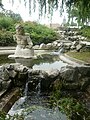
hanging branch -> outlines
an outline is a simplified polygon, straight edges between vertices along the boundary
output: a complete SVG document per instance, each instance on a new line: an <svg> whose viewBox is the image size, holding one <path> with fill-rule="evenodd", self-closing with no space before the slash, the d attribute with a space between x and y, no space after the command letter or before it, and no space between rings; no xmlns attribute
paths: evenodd
<svg viewBox="0 0 90 120"><path fill-rule="evenodd" d="M35 13L36 5L36 0L33 0L33 9Z"/></svg>
<svg viewBox="0 0 90 120"><path fill-rule="evenodd" d="M31 0L29 0L29 14L31 14Z"/></svg>

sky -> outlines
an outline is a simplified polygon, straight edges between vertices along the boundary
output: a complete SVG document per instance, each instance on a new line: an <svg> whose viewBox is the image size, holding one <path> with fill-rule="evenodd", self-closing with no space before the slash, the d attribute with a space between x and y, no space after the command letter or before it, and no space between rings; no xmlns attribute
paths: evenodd
<svg viewBox="0 0 90 120"><path fill-rule="evenodd" d="M38 7L39 8L37 3L36 11L34 12L33 13L33 8L30 9L32 9L32 13L30 16L29 11L29 5L28 7L29 4L26 5L26 8L23 1L25 0L21 0L21 4L20 5L19 0L15 0L14 4L13 6L11 2L10 1L12 0L2 0L3 4L5 9L10 10L11 10L15 13L19 13L24 21L36 21L41 23L42 24L50 24L51 23L50 16L51 15L42 16L41 20L39 17ZM57 23L62 24L63 23L63 19L66 18L67 21L67 16L66 12L64 12L62 17L60 17L60 13L58 9L57 11L54 11L52 19L52 23Z"/></svg>

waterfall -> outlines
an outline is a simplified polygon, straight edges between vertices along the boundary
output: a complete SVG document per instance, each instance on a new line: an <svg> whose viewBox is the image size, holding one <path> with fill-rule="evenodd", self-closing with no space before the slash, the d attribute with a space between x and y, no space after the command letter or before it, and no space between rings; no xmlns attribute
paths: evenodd
<svg viewBox="0 0 90 120"><path fill-rule="evenodd" d="M25 87L25 89L24 94L26 98L28 95L28 81L27 81Z"/></svg>
<svg viewBox="0 0 90 120"><path fill-rule="evenodd" d="M41 80L39 80L39 81L35 89L36 89L37 96L40 96L41 90Z"/></svg>

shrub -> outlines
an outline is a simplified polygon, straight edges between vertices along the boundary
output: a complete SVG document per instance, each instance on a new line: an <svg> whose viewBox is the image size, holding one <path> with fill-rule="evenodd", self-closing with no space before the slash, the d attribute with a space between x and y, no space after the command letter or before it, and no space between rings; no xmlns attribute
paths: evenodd
<svg viewBox="0 0 90 120"><path fill-rule="evenodd" d="M85 27L81 28L80 33L81 31L82 35L90 39L90 26L83 26Z"/></svg>
<svg viewBox="0 0 90 120"><path fill-rule="evenodd" d="M0 29L3 30L1 29L10 30L10 27L11 29L14 24L14 20L13 19L9 17L4 16L0 18Z"/></svg>
<svg viewBox="0 0 90 120"><path fill-rule="evenodd" d="M35 23L36 22L25 22L24 25L25 31L31 34L30 35L30 36L34 44L48 43L53 41L59 38L58 37L58 36L55 32L55 31L43 25Z"/></svg>
<svg viewBox="0 0 90 120"><path fill-rule="evenodd" d="M34 22L27 22L23 23L20 23L24 26L25 32L29 33L32 40L35 46L36 44L40 45L41 43L45 43L46 44L55 40L59 38L58 37L57 33L53 30L43 25L38 24ZM13 24L13 22L10 17L10 22L9 19L6 19L6 22L4 18L4 22L0 17L1 22L0 20L1 23L0 24L1 31L0 32L0 46L8 46L15 45L15 43L13 39L13 35L12 33L16 34L15 33L15 24L17 23Z"/></svg>
<svg viewBox="0 0 90 120"><path fill-rule="evenodd" d="M15 45L16 42L13 40L13 33L8 31L0 31L0 46L11 46Z"/></svg>

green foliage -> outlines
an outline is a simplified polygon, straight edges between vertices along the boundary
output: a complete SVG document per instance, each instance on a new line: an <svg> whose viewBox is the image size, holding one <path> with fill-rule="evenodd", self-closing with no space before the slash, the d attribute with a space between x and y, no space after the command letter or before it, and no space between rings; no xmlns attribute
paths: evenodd
<svg viewBox="0 0 90 120"><path fill-rule="evenodd" d="M34 22L27 22L23 23L19 15L15 14L11 11L8 12L7 10L6 15L3 13L0 14L1 18L0 16L0 31L1 29L0 34L0 46L7 46L14 45L15 43L12 36L13 36L12 33L13 31L15 35L15 25L20 22L22 22L23 27L24 25L25 32L28 32L29 33L32 40L35 46L35 44L38 44L51 42L57 39L58 39L58 35L54 32L55 31L43 25L38 24ZM19 22L18 20L19 18Z"/></svg>
<svg viewBox="0 0 90 120"><path fill-rule="evenodd" d="M25 31L31 34L30 35L30 36L33 41L34 44L48 43L54 41L54 40L58 39L58 35L54 32L55 31L43 25L35 23L36 22L25 22L24 25Z"/></svg>
<svg viewBox="0 0 90 120"><path fill-rule="evenodd" d="M80 31L82 34L84 36L89 38L88 41L90 38L90 26L85 26L83 27L82 27Z"/></svg>
<svg viewBox="0 0 90 120"><path fill-rule="evenodd" d="M23 114L21 115L15 114L17 115L11 116L6 113L2 111L0 111L0 120L24 120L24 118ZM6 115L7 115L7 116L6 117Z"/></svg>
<svg viewBox="0 0 90 120"><path fill-rule="evenodd" d="M69 98L62 98L62 99L58 101L59 109L63 112L65 112L69 119L70 120L85 120L83 119L87 120L85 119L90 120L88 118L90 117L88 116L89 114L87 111L87 110L84 105L80 102L79 103L76 99L68 97Z"/></svg>
<svg viewBox="0 0 90 120"><path fill-rule="evenodd" d="M57 80L54 82L53 89L50 99L50 105L54 107L58 107L60 111L66 114L68 118L68 120L89 120L90 118L90 114L89 116L90 112L89 109L88 111L84 104L80 101L78 101L78 100L74 98L69 96L70 97L62 97L62 91L61 93L62 88L62 84L60 80Z"/></svg>
<svg viewBox="0 0 90 120"><path fill-rule="evenodd" d="M3 16L4 17L0 17L0 29L3 30L1 29L9 30L10 30L10 29L14 24L14 20L13 19L9 17Z"/></svg>
<svg viewBox="0 0 90 120"><path fill-rule="evenodd" d="M39 16L42 16L44 11L44 14L51 14L51 18L52 17L54 9L58 9L58 8L60 9L61 7L60 13L62 14L64 10L65 5L66 3L66 7L69 11L70 13L71 7L74 8L74 7L78 10L73 12L73 17L74 15L76 16L77 14L77 22L80 23L80 22L83 23L84 26L84 22L87 22L87 20L90 20L90 0L61 0L61 3L60 0L31 0L33 1L29 0L29 12L31 15L32 9L31 9L32 7L34 12L36 9L36 5L38 1L39 7ZM25 4L25 6L26 6L28 2L26 1L28 0L24 0ZM11 1L14 6L14 0ZM21 3L21 0L18 1ZM32 2L33 4L30 3Z"/></svg>
<svg viewBox="0 0 90 120"><path fill-rule="evenodd" d="M6 116L5 112L0 111L0 120L5 120Z"/></svg>
<svg viewBox="0 0 90 120"><path fill-rule="evenodd" d="M6 10L5 13L6 16L12 18L14 22L18 22L23 20L22 19L20 15L21 14L14 13L14 12L10 10Z"/></svg>
<svg viewBox="0 0 90 120"><path fill-rule="evenodd" d="M25 32L29 33L32 40L34 44L35 46L35 44L48 43L53 41L57 39L58 39L58 35L54 32L55 31L43 25L38 24L34 22L26 22L21 24L24 26ZM1 28L0 33L0 46L8 46L15 45L15 41L13 39L13 34L15 34L15 24L12 18L8 17L3 17L1 18L0 19L0 30Z"/></svg>
<svg viewBox="0 0 90 120"><path fill-rule="evenodd" d="M11 32L7 31L1 31L0 29L0 46L11 46L15 45L16 42L13 40L13 34Z"/></svg>

